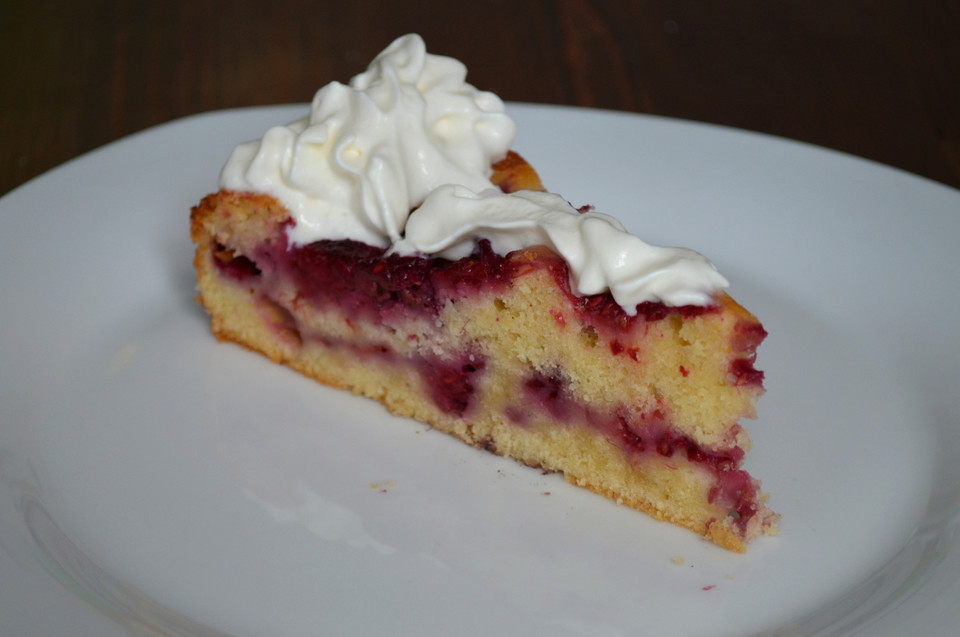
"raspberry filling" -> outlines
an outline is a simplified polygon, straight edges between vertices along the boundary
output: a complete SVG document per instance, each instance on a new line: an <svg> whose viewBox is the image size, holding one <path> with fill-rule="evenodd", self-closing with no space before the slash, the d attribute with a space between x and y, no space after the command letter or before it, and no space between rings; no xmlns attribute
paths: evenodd
<svg viewBox="0 0 960 637"><path fill-rule="evenodd" d="M745 454L744 450L736 446L721 450L708 450L687 436L678 434L670 428L668 417L662 407L641 415L639 421L626 415L628 410L614 410L614 413L596 411L576 400L567 388L567 382L559 372L545 373L533 371L523 383L525 407L512 406L506 411L509 417L522 426L528 421L530 405L534 406L559 421L568 423L581 422L601 432L609 440L631 455L654 453L667 458L681 457L706 469L716 477L716 483L708 495L709 502L725 507L742 531L759 509L756 483L748 473L738 468Z"/></svg>
<svg viewBox="0 0 960 637"><path fill-rule="evenodd" d="M215 263L225 275L238 280L260 275L261 271L275 268L279 274L293 279L301 297L310 300L319 306L332 302L365 318L374 318L386 307L401 305L410 309L435 314L446 299L466 296L482 288L488 290L507 285L532 268L545 269L553 275L559 288L568 296L577 312L612 330L623 330L636 321L658 321L674 315L687 318L718 311L714 306L688 306L671 307L659 302L644 302L637 305L635 316L629 316L608 292L586 296L577 296L571 291L569 266L559 255L540 253L534 263L522 257L522 250L503 257L493 251L488 240L480 240L471 256L454 261L436 257L403 256L386 253L385 249L350 240L322 240L303 246L289 246L283 231L276 238L261 245L252 259L237 255L219 245L214 250Z"/></svg>
<svg viewBox="0 0 960 637"><path fill-rule="evenodd" d="M332 304L338 306L350 316L380 322L383 317L402 312L436 316L447 299L465 297L481 288L492 289L507 285L510 278L505 259L491 250L488 242L483 242L470 257L454 261L438 258L416 257L387 254L384 249L351 240L323 240L303 246L287 246L285 236L280 240L262 246L256 256L256 261L266 260L276 265L278 274L293 281L300 297L319 307Z"/></svg>
<svg viewBox="0 0 960 637"><path fill-rule="evenodd" d="M236 255L233 251L221 246L217 246L213 253L214 261L222 273L235 280L242 281L259 276L261 273L258 267L249 259L240 255Z"/></svg>
<svg viewBox="0 0 960 637"><path fill-rule="evenodd" d="M462 417L468 409L475 391L474 379L483 371L485 363L482 358L474 354L467 354L455 361L444 361L421 359L417 361L416 367L430 389L433 401L446 413Z"/></svg>
<svg viewBox="0 0 960 637"><path fill-rule="evenodd" d="M755 354L757 349L768 334L761 324L756 322L749 323L742 321L735 326L732 347L743 356L731 361L729 371L738 386L748 385L753 386L762 386L764 378L764 373L754 367Z"/></svg>

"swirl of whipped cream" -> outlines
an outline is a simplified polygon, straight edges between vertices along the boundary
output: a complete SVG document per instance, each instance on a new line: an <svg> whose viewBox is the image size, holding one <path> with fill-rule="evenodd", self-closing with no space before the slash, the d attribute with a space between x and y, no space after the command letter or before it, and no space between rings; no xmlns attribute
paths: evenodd
<svg viewBox="0 0 960 637"><path fill-rule="evenodd" d="M366 71L354 77L347 86L335 81L316 92L309 116L285 126L272 127L261 139L238 146L221 172L220 188L270 194L287 205L296 222L287 235L293 244L302 245L320 239L352 239L385 248L401 238L409 212L433 190L444 184L461 184L478 191L490 187L491 165L506 154L516 134L515 123L505 114L503 102L493 93L479 91L466 82L466 66L452 58L428 54L421 36L409 34L394 41L372 61Z"/></svg>
<svg viewBox="0 0 960 637"><path fill-rule="evenodd" d="M707 259L689 249L652 247L629 233L614 218L594 212L581 214L557 195L531 191L503 194L489 180L492 164L507 154L517 131L498 96L466 84L466 66L452 58L428 54L423 40L413 33L396 39L347 85L334 82L316 92L309 116L284 126L272 127L261 139L237 146L221 173L220 188L271 194L288 208L295 222L287 231L290 244L303 245L322 239L352 239L403 254L434 254L455 260L470 253L476 240L486 237L499 254L544 243L570 264L572 291L583 296L609 291L628 314L635 314L638 302L660 301L669 305L712 304L712 294L728 284Z"/></svg>
<svg viewBox="0 0 960 637"><path fill-rule="evenodd" d="M545 245L561 256L570 266L572 290L579 295L599 294L608 290L628 315L635 315L637 304L647 301L662 302L668 305L710 305L714 292L728 286L728 282L704 256L689 249L652 246L631 234L613 217L593 211L581 213L560 196L548 192L520 191L508 194L489 188L478 193L462 186L447 185L434 190L408 219L404 238L394 244L392 251L401 255L428 254L455 260L469 255L478 239L488 239L494 252L502 254L536 245Z"/></svg>

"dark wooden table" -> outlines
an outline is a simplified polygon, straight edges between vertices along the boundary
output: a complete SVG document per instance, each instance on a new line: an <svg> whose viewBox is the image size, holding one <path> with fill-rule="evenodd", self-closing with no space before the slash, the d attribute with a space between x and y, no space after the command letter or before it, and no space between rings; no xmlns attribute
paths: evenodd
<svg viewBox="0 0 960 637"><path fill-rule="evenodd" d="M0 0L0 195L71 158L133 132L186 115L220 108L308 101L318 87L332 80L346 81L397 35L413 31L423 34L430 51L459 57L470 69L469 81L510 101L568 104L640 112L717 123L796 139L866 157L960 188L960 3L943 0L767 0L718 2L709 0L624 0L620 2L525 0L451 2L283 1Z"/></svg>

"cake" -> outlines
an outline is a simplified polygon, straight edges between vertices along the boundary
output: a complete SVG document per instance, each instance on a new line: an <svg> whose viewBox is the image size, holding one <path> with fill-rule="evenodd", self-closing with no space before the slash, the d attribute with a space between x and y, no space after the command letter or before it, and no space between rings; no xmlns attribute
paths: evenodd
<svg viewBox="0 0 960 637"><path fill-rule="evenodd" d="M688 249L650 247L614 219L587 206L577 208L544 188L535 169L511 148L516 129L499 98L465 83L466 68L454 59L428 54L420 36L407 35L395 41L347 85L334 82L317 92L308 116L237 147L221 171L219 188L194 207L190 216L200 301L211 317L212 332L326 384L380 401L394 415L418 419L471 445L565 477L570 482L697 533L723 547L740 552L758 535L776 533L778 516L769 509L759 483L741 467L750 442L740 419L755 417L755 402L763 391L763 373L754 367L756 349L767 334L758 320L724 291L728 283L705 257Z"/></svg>

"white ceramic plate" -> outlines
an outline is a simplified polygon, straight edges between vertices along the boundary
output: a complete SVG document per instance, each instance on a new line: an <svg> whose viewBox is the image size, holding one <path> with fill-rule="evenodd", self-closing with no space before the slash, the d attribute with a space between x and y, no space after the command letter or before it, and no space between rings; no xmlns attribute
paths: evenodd
<svg viewBox="0 0 960 637"><path fill-rule="evenodd" d="M124 139L54 170L0 199L0 300L0 633L15 635L550 635L949 634L960 621L960 560L955 546L960 487L960 343L954 328L960 312L960 192L885 167L809 146L721 128L648 117L564 108L513 105L521 134L515 146L539 169L546 183L576 204L593 203L654 243L687 245L708 254L733 283L731 292L761 317L770 333L758 360L768 376L747 468L762 479L783 519L781 537L760 539L742 556L510 461L485 454L416 423L390 417L376 404L316 385L255 355L211 339L205 314L194 302L188 208L216 186L217 171L234 144L305 113L304 106L229 111L188 118Z"/></svg>

